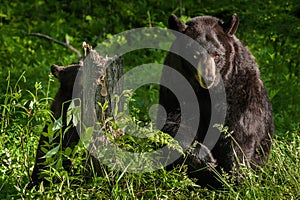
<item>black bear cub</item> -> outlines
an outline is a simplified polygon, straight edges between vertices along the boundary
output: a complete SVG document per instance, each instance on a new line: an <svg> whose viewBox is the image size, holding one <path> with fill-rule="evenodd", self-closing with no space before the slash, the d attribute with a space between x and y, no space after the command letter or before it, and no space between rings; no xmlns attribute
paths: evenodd
<svg viewBox="0 0 300 200"><path fill-rule="evenodd" d="M239 22L238 16L234 13L230 20L225 23L221 20L215 17L209 16L201 16L193 18L186 23L184 23L174 15L171 15L169 19L169 28L185 35L189 37L199 45L199 49L193 49L192 44L185 44L177 35L171 49L178 49L185 55L195 59L195 63L201 63L195 66L180 55L170 51L165 60L164 65L176 70L189 82L195 92L200 110L200 117L196 136L194 139L198 142L208 147L216 165L212 171L216 171L220 172L224 171L235 175L239 174L239 166L242 163L249 167L256 168L265 164L270 153L271 144L271 140L274 130L272 111L271 104L265 87L262 81L256 60L247 47L246 48L235 35ZM180 126L184 126L186 122L199 114L191 112L189 116L185 116L185 121L180 117L182 108L179 105L189 106L183 102L179 102L178 98L167 88L161 86L159 94L159 102L164 108L167 113L162 130L163 131L175 136ZM221 133L216 143L207 145L204 141L211 130L220 131L209 124L214 124L212 117L213 112L217 110L212 103L210 92L218 93L222 86L226 94L225 100L227 105L225 109L225 119L222 125L229 128L227 132L232 134L229 136ZM198 183L202 185L210 185L214 187L220 183L215 179L215 174L208 170L201 170L204 166L198 166L195 163L187 163L189 167L189 172L192 177L198 178ZM176 83L177 80L172 79L164 67L161 80L163 82ZM185 87L179 85L182 89L183 92ZM190 134L187 132L186 137ZM194 159L189 159L193 162Z"/></svg>
<svg viewBox="0 0 300 200"><path fill-rule="evenodd" d="M73 86L78 72L81 66L80 64L75 64L64 67L64 66L51 65L51 71L54 77L58 79L60 83L60 87L57 93L51 106L51 110L55 120L62 117L62 133L64 133L62 141L62 146L63 150L67 147L74 147L79 141L79 136L75 127L71 124L67 124L67 110L70 104L70 100L72 99ZM42 157L45 156L45 149L43 150L45 142L49 142L49 138L41 134L36 154L36 159L34 168L31 177L30 184L31 188L34 184L35 185L44 180L41 175L42 170L48 169L44 164L45 160L46 159ZM56 146L59 144L60 137L56 137L51 143L51 147ZM69 160L63 160L63 167L67 169L70 165ZM46 125L42 131L48 133L48 126ZM64 130L68 127L67 131ZM51 149L47 149L48 152Z"/></svg>

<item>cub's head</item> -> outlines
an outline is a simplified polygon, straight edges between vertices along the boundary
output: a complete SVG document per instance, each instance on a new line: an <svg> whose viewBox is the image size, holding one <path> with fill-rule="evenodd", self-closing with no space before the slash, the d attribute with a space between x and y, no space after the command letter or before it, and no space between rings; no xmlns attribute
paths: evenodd
<svg viewBox="0 0 300 200"><path fill-rule="evenodd" d="M55 78L56 78L59 80L61 88L62 89L66 92L72 92L74 83L78 72L81 65L79 64L72 64L74 65L64 66L51 65L51 72Z"/></svg>
<svg viewBox="0 0 300 200"><path fill-rule="evenodd" d="M228 69L233 61L234 48L233 43L234 39L234 35L238 27L239 20L237 14L233 14L230 21L226 23L217 18L209 16L196 17L192 19L185 24L177 17L175 15L171 15L168 22L170 29L177 31L186 35L193 39L197 45L185 44L182 47L183 51L188 52L189 55L194 61L193 65L195 65L193 69L197 80L203 88L208 89L218 84L221 78L227 77ZM187 65L189 63L183 62Z"/></svg>

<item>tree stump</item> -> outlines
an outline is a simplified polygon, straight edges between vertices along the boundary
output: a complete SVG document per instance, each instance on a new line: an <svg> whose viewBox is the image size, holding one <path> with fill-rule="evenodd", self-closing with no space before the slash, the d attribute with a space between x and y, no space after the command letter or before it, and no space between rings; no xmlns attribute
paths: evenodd
<svg viewBox="0 0 300 200"><path fill-rule="evenodd" d="M122 86L122 82L121 78L123 74L123 61L122 57L117 56L111 57L106 57L99 55L97 51L90 48L88 50L88 56L84 59L80 83L82 88L82 93L83 107L82 111L84 115L83 118L84 125L88 127L94 125L95 121L100 121L100 122L109 117L113 117L113 110L112 108L115 104L114 95L121 95L123 89ZM101 108L106 103L105 110Z"/></svg>

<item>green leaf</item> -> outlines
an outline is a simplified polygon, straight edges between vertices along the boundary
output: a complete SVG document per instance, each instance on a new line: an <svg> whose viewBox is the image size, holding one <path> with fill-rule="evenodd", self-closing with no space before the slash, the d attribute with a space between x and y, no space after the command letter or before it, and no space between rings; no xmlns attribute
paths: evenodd
<svg viewBox="0 0 300 200"><path fill-rule="evenodd" d="M70 124L71 120L72 120L74 126L78 126L77 125L81 118L81 111L80 106L76 106L74 102L74 100L72 100L68 108L67 113L67 124Z"/></svg>
<svg viewBox="0 0 300 200"><path fill-rule="evenodd" d="M52 129L52 131L54 131L58 130L62 128L62 120L60 117L58 120L57 118L54 122Z"/></svg>
<svg viewBox="0 0 300 200"><path fill-rule="evenodd" d="M92 21L92 17L89 15L88 15L84 18L88 21Z"/></svg>
<svg viewBox="0 0 300 200"><path fill-rule="evenodd" d="M56 166L55 164L55 169L58 170L62 169L63 168L62 163L62 158L60 157L57 161Z"/></svg>
<svg viewBox="0 0 300 200"><path fill-rule="evenodd" d="M81 138L83 143L86 144L86 143L89 144L91 142L94 130L94 126L90 126L92 127L87 127L83 135L80 135L80 139Z"/></svg>
<svg viewBox="0 0 300 200"><path fill-rule="evenodd" d="M56 154L59 150L60 146L61 145L59 145L55 147L46 153L46 155L41 158L49 158Z"/></svg>
<svg viewBox="0 0 300 200"><path fill-rule="evenodd" d="M70 156L72 153L72 149L69 147L67 147L64 152L66 156Z"/></svg>
<svg viewBox="0 0 300 200"><path fill-rule="evenodd" d="M42 86L41 82L36 82L34 86L36 90L38 90L42 88Z"/></svg>
<svg viewBox="0 0 300 200"><path fill-rule="evenodd" d="M80 106L76 106L75 108L74 106L73 112L73 116L72 121L74 126L77 126L81 119L81 111Z"/></svg>
<svg viewBox="0 0 300 200"><path fill-rule="evenodd" d="M73 110L74 106L74 102L72 100L68 108L67 113L67 124L69 124L71 122L72 118Z"/></svg>
<svg viewBox="0 0 300 200"><path fill-rule="evenodd" d="M105 111L108 107L108 101L106 101L102 104L101 102L97 102L98 106L100 107L102 112L106 112Z"/></svg>

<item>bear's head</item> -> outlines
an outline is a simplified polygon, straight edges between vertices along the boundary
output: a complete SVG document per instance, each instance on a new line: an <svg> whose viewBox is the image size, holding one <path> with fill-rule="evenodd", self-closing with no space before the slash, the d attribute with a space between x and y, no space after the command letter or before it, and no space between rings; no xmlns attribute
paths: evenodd
<svg viewBox="0 0 300 200"><path fill-rule="evenodd" d="M192 18L185 24L177 17L174 14L170 16L168 23L170 29L177 31L190 37L198 45L185 44L181 42L180 47L185 54L189 54L195 61L194 64L183 60L184 70L190 69L194 71L190 72L195 75L197 80L203 88L207 89L217 85L222 77L226 79L227 74L233 62L234 50L234 40L236 39L234 35L238 27L239 20L237 14L233 14L230 21L226 23L216 17L206 16Z"/></svg>
<svg viewBox="0 0 300 200"><path fill-rule="evenodd" d="M64 90L64 92L72 92L75 80L80 67L82 66L79 64L71 64L73 65L65 66L67 67L63 66L52 65L51 68L51 73L52 73L54 77L58 79L60 83L60 88Z"/></svg>

